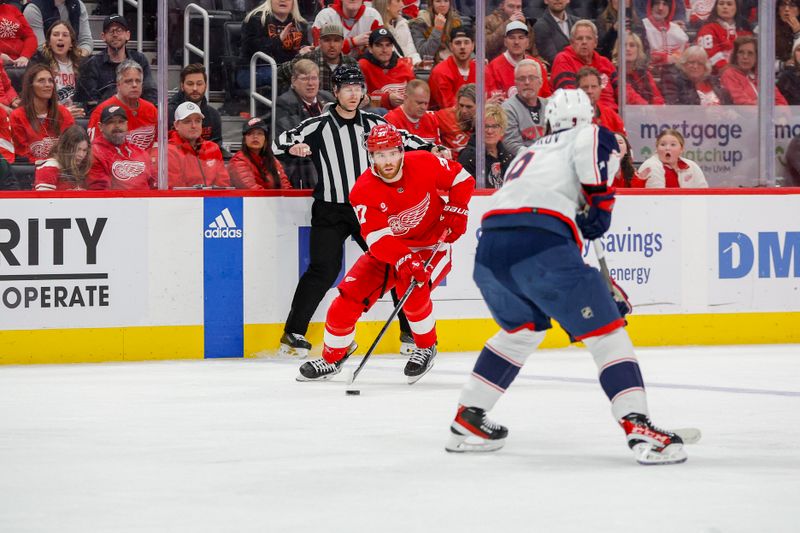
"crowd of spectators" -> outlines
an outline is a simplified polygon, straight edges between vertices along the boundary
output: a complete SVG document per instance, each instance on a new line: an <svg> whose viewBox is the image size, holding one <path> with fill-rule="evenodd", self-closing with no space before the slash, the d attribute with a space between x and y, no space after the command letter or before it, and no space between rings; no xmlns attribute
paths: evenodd
<svg viewBox="0 0 800 533"><path fill-rule="evenodd" d="M170 187L310 188L319 178L308 159L272 154L272 139L306 119L319 116L333 100L332 73L342 65L358 65L367 82L362 107L385 116L386 120L448 150L474 172L477 145L486 148L485 187L497 187L513 155L545 134L544 115L548 96L559 87L584 89L595 107L595 122L620 135L620 144L630 147L619 107L619 82L624 81L626 105L756 105L759 91L757 2L750 0L488 0L484 32L486 47L484 132L475 133L476 81L474 9L466 0L248 0L242 2L240 58L234 77L239 88L250 90L250 56L263 51L279 64L275 81L268 65L257 69L256 84L261 89L277 83L279 97L274 104L276 131L270 131L270 117L244 119L240 152L231 154L223 138L221 113L206 97L210 75L200 63L182 69L179 84L168 102ZM16 161L37 164L35 187L40 190L75 188L152 188L156 183L157 90L148 57L128 46L132 31L125 16L113 12L103 21L96 52L86 5L80 0L29 0L25 3L0 0L0 188L13 187L7 167ZM800 0L777 0L775 10L775 105L800 105ZM645 185L657 182L638 176L623 183ZM124 164L108 165L111 153L123 154ZM627 16L624 29L619 28L619 12L624 1ZM683 186L689 181L669 178L663 183ZM621 59L625 64L625 81L617 78ZM619 40L624 37L623 58L618 57ZM24 72L16 86L10 73ZM79 162L66 162L71 150ZM682 146L683 139L667 138Z"/></svg>

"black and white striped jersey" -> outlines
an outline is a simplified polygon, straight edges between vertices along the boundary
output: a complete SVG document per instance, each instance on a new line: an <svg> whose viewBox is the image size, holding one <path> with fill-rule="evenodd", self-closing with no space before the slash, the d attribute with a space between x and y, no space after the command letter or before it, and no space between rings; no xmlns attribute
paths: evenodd
<svg viewBox="0 0 800 533"><path fill-rule="evenodd" d="M303 143L308 144L311 150L310 157L317 171L319 178L313 194L314 198L333 203L349 203L349 193L358 177L367 169L369 164L365 141L365 135L377 124L387 123L381 116L367 112L358 111L353 119L343 119L332 106L328 111L319 116L306 119L294 128L283 132L272 144L275 155L287 154L292 145ZM409 150L422 149L429 150L432 146L421 138L404 130L398 130L403 138L405 148Z"/></svg>

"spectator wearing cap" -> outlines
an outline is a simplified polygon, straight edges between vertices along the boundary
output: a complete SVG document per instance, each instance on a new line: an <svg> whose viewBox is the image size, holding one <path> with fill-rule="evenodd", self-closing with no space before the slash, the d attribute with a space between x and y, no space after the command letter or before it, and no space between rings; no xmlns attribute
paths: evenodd
<svg viewBox="0 0 800 533"><path fill-rule="evenodd" d="M110 106L120 106L125 110L128 118L128 142L146 151L150 151L156 140L158 117L158 110L153 104L141 98L143 74L142 68L136 61L129 59L122 62L117 68L117 93L97 106L92 113L89 121L88 130L93 140L96 135L96 130L103 109Z"/></svg>
<svg viewBox="0 0 800 533"><path fill-rule="evenodd" d="M552 65L556 55L570 44L570 30L579 19L565 10L570 0L546 0L547 8L543 14L537 18L533 28L536 47L540 55L547 63ZM617 0L609 3L613 6Z"/></svg>
<svg viewBox="0 0 800 533"><path fill-rule="evenodd" d="M361 56L366 50L371 32L382 25L382 20L379 12L370 6L365 5L364 0L335 0L332 5L321 10L317 15L313 23L312 31L314 46L318 46L319 42L321 29L328 24L337 24L345 28L343 47L343 52L357 58Z"/></svg>
<svg viewBox="0 0 800 533"><path fill-rule="evenodd" d="M93 162L87 177L87 190L147 190L156 187L156 178L152 168L150 154L128 141L128 117L124 108L118 105L112 105L103 108L100 114L100 121L97 127L98 133L92 142L92 150Z"/></svg>
<svg viewBox="0 0 800 533"><path fill-rule="evenodd" d="M396 43L391 33L385 28L381 27L373 31L369 37L369 49L359 61L359 65L364 75L368 94L374 103L380 102L380 107L387 109L393 109L402 104L405 98L405 87L407 82L415 78L409 58L400 58L394 50Z"/></svg>
<svg viewBox="0 0 800 533"><path fill-rule="evenodd" d="M287 91L290 87L294 64L301 59L308 59L314 62L319 68L320 82L320 89L332 93L333 89L332 76L334 71L341 65L350 65L357 66L357 60L350 56L342 53L344 31L340 23L328 23L320 29L319 46L311 52L299 55L291 61L281 64L278 69L279 94Z"/></svg>
<svg viewBox="0 0 800 533"><path fill-rule="evenodd" d="M17 5L6 2L0 2L0 27L6 28L0 37L0 61L7 67L25 68L38 47L38 42L36 36Z"/></svg>
<svg viewBox="0 0 800 533"><path fill-rule="evenodd" d="M106 43L106 48L97 54L89 58L81 67L80 77L81 81L78 87L75 100L86 104L87 111L91 112L97 104L113 96L117 91L117 69L121 63L127 60L135 61L141 67L143 83L141 90L141 97L154 104L158 103L158 91L150 67L148 59L141 53L135 50L127 50L126 46L131 36L128 23L124 16L118 14L114 14L105 18L100 38Z"/></svg>
<svg viewBox="0 0 800 533"><path fill-rule="evenodd" d="M426 142L435 145L442 145L440 136L438 122L434 113L428 110L430 99L430 86L423 80L415 79L408 82L405 92L406 96L402 105L394 109L385 115L386 121L398 128L409 132L421 138Z"/></svg>
<svg viewBox="0 0 800 533"><path fill-rule="evenodd" d="M451 30L449 44L451 55L432 69L428 82L431 89L431 108L436 109L443 109L451 107L456 104L456 94L459 88L465 84L475 83L475 61L472 57L475 47L472 33L469 28L459 27Z"/></svg>
<svg viewBox="0 0 800 533"><path fill-rule="evenodd" d="M445 60L451 53L450 43L453 30L463 26L460 14L450 0L429 0L427 9L420 12L418 17L410 22L411 35L417 52L423 57L432 58L435 64Z"/></svg>
<svg viewBox="0 0 800 533"><path fill-rule="evenodd" d="M275 189L291 189L292 187L281 164L275 157L272 151L268 124L261 118L255 117L250 119L243 124L242 135L242 147L229 162L228 169L232 185L237 188L254 190Z"/></svg>
<svg viewBox="0 0 800 533"><path fill-rule="evenodd" d="M80 0L29 0L24 9L23 14L35 35L40 46L45 43L45 31L59 20L68 21L77 32L79 54L84 57L89 56L93 49L93 39L89 23L88 14L85 4Z"/></svg>
<svg viewBox="0 0 800 533"><path fill-rule="evenodd" d="M199 106L192 102L184 102L177 107L174 114L174 129L170 131L168 151L168 175L169 187L230 187L230 180L219 146L214 142L202 140L202 125L204 116Z"/></svg>
<svg viewBox="0 0 800 533"><path fill-rule="evenodd" d="M373 0L372 5L381 15L383 24L392 34L397 44L395 51L402 57L409 57L412 63L415 68L422 60L415 47L410 31L408 21L402 16L403 4L403 0Z"/></svg>
<svg viewBox="0 0 800 533"><path fill-rule="evenodd" d="M594 23L588 20L580 20L573 25L571 32L571 45L557 54L552 66L551 75L553 89L564 88L577 89L577 71L586 66L594 67L601 74L601 87L602 91L600 101L614 110L618 109L616 98L618 78L616 69L611 60L597 53L598 36L597 29Z"/></svg>
<svg viewBox="0 0 800 533"><path fill-rule="evenodd" d="M506 35L506 27L511 22L516 21L527 25L525 16L522 10L523 4L523 0L503 0L500 4L492 13L487 16L485 21L486 43L486 59L491 60L503 53L504 49L504 42ZM529 27L529 36L533 33ZM531 41L528 45L532 46L535 44ZM532 48L529 52L533 52Z"/></svg>
<svg viewBox="0 0 800 533"><path fill-rule="evenodd" d="M208 104L206 93L208 80L205 68L202 63L193 63L183 68L180 74L180 90L169 101L168 124L174 124L174 112L180 104L187 101L193 102L199 106L204 116L202 132L202 138L217 144L224 153L224 149L222 145L222 124L219 112Z"/></svg>
<svg viewBox="0 0 800 533"><path fill-rule="evenodd" d="M502 103L502 107L506 113L508 123L503 140L504 144L509 151L515 154L527 147L544 134L545 130L545 110L548 100L539 96L542 83L543 72L539 63L532 59L523 59L516 66L514 70L516 93Z"/></svg>
<svg viewBox="0 0 800 533"><path fill-rule="evenodd" d="M489 62L486 71L486 93L495 97L495 103L500 103L515 94L517 90L515 86L515 67L522 59L530 59L539 63L541 71L542 80L540 90L540 96L547 97L552 94L544 63L527 53L530 43L530 28L524 23L515 20L508 23L506 27L505 46L505 51Z"/></svg>

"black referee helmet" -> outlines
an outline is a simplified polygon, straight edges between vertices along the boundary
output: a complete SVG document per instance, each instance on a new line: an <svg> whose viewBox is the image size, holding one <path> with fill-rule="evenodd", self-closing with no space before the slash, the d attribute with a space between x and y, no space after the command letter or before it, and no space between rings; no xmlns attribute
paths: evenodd
<svg viewBox="0 0 800 533"><path fill-rule="evenodd" d="M365 86L365 78L359 67L354 65L341 65L332 73L332 84L335 89L340 89L342 86L350 84L356 84Z"/></svg>

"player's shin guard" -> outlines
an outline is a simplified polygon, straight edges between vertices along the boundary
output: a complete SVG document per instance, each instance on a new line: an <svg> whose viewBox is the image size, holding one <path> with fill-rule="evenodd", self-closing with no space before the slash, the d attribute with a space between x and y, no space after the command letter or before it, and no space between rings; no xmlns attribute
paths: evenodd
<svg viewBox="0 0 800 533"><path fill-rule="evenodd" d="M648 409L643 380L631 341L625 329L619 328L608 334L584 339L585 344L592 354L598 368L600 384L611 402L612 413L616 421L631 413L639 413L648 416Z"/></svg>
<svg viewBox="0 0 800 533"><path fill-rule="evenodd" d="M435 345L437 339L435 327L435 319L433 315L433 306L429 296L429 291L424 298L414 298L416 292L423 292L424 288L418 288L409 298L403 309L407 317L414 340L417 347L428 348Z"/></svg>
<svg viewBox="0 0 800 533"><path fill-rule="evenodd" d="M324 335L324 345L322 356L328 363L336 363L346 355L349 347L354 340L355 332L355 325L363 311L363 305L340 295L332 302L327 314Z"/></svg>

